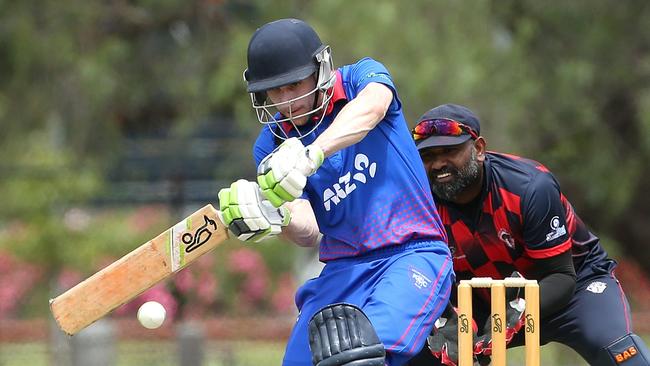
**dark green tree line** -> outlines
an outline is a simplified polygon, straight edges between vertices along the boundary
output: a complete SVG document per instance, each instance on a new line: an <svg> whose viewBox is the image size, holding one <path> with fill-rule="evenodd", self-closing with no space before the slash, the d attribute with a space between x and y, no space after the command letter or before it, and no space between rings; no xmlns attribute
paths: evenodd
<svg viewBox="0 0 650 366"><path fill-rule="evenodd" d="M641 0L621 2L610 0L563 2L507 1L354 1L170 0L158 1L144 0L100 2L66 1L0 1L0 190L14 198L0 204L0 226L18 217L38 217L47 221L56 207L79 203L99 193L107 172L127 137L144 134L180 138L193 132L199 123L215 116L229 116L218 127L231 141L222 147L225 162L250 155L250 147L258 129L242 79L247 41L256 27L278 17L298 17L310 21L334 51L334 63L341 65L369 55L383 62L392 72L411 125L428 107L447 102L467 104L481 116L490 148L522 154L543 162L555 172L578 212L611 249L634 258L650 273L650 252L643 248L650 239L650 196L644 194L650 185L647 169L650 158L650 5ZM222 173L229 179L238 179L239 169ZM47 180L23 172L27 171L47 172Z"/></svg>

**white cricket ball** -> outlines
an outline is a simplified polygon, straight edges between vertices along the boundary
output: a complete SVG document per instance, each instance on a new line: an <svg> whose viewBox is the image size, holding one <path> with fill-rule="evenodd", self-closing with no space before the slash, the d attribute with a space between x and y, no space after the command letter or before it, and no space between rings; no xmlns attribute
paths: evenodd
<svg viewBox="0 0 650 366"><path fill-rule="evenodd" d="M155 329L161 326L165 319L166 311L164 307L159 303L155 301L148 301L143 304L138 310L137 317L141 325L146 328L151 329Z"/></svg>

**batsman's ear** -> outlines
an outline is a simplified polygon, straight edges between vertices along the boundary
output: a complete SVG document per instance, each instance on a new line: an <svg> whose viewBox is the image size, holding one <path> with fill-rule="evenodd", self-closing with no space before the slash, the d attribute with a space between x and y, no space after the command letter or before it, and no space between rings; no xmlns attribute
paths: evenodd
<svg viewBox="0 0 650 366"><path fill-rule="evenodd" d="M249 78L249 74L250 74L248 69L244 69L242 77L243 76L244 81L248 82Z"/></svg>

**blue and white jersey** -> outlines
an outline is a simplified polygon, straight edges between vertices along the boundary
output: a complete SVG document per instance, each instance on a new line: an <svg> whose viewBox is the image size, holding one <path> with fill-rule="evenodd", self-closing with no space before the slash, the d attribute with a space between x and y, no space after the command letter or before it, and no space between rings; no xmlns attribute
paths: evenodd
<svg viewBox="0 0 650 366"><path fill-rule="evenodd" d="M384 84L393 91L393 100L383 120L362 140L329 156L315 174L308 178L303 197L309 200L314 211L323 238L320 244L320 260L326 262L334 259L357 256L379 249L404 245L415 241L419 246L440 245L441 240L446 242L446 235L431 194L426 174L408 128L391 76L382 64L370 58L364 58L356 63L338 68L334 93L323 121L315 131L301 140L305 146L311 144L328 127L346 103L356 97L363 88L372 82ZM277 147L278 142L271 130L265 126L261 130L253 149L254 156L257 165ZM283 127L289 136L297 136L297 132L285 124ZM307 132L314 126L309 123L301 128ZM271 124L271 128L280 128Z"/></svg>

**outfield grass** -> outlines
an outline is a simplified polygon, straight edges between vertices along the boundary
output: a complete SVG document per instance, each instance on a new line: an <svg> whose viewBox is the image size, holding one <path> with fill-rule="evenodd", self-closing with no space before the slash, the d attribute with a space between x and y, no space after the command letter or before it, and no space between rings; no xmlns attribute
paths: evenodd
<svg viewBox="0 0 650 366"><path fill-rule="evenodd" d="M256 342L208 342L205 346L205 358L204 366L243 366L280 365L285 345L278 343ZM149 365L164 366L176 366L180 364L176 350L176 344L172 342L143 342L129 341L118 344L115 357L116 366L145 366ZM24 343L20 344L4 343L0 345L0 366L49 366L53 363L46 343Z"/></svg>
<svg viewBox="0 0 650 366"><path fill-rule="evenodd" d="M279 343L259 342L221 342L211 341L205 344L205 358L204 366L241 366L280 365L284 348L283 344ZM175 343L164 341L148 341L144 342L128 341L117 344L115 361L117 366L145 366L149 365L164 366L179 366ZM48 366L52 364L47 344L43 343L2 343L0 347L0 366ZM570 349L562 345L553 343L542 347L542 365L589 366L577 354ZM523 348L508 350L508 366L524 366L524 357ZM644 340L650 344L650 335L644 335Z"/></svg>

